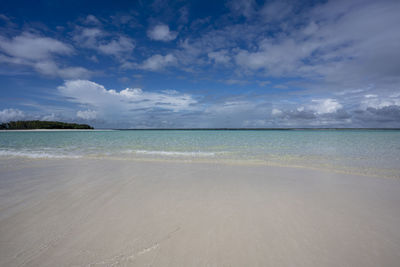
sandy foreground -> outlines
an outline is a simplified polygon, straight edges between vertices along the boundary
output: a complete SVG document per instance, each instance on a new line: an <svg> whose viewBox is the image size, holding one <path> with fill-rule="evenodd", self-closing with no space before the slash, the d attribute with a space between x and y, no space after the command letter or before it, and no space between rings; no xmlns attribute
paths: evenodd
<svg viewBox="0 0 400 267"><path fill-rule="evenodd" d="M160 162L141 162L114 160L31 160L14 159L0 161L0 266L400 266L400 181L395 179L366 177L295 168L196 163Z"/></svg>

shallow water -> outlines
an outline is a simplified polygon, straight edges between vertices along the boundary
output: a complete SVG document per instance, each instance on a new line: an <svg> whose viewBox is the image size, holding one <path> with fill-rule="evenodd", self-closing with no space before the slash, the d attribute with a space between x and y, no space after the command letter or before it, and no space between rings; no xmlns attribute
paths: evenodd
<svg viewBox="0 0 400 267"><path fill-rule="evenodd" d="M0 132L0 157L61 158L91 157L129 159L142 159L206 161L224 161L246 163L272 164L330 169L354 173L370 174L380 176L400 177L400 131L392 130L277 130L271 131L263 130L141 130L139 131L67 131L43 132L39 131L19 132Z"/></svg>

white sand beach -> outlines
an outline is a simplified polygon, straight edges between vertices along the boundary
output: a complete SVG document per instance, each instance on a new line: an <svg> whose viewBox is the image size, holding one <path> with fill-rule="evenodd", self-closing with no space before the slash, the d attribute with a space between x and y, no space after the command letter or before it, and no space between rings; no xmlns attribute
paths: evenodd
<svg viewBox="0 0 400 267"><path fill-rule="evenodd" d="M354 176L323 171L294 168L217 164L166 162L143 162L97 159L62 159L47 160L5 159L0 161L0 266L364 266L400 266L400 180L362 176Z"/></svg>

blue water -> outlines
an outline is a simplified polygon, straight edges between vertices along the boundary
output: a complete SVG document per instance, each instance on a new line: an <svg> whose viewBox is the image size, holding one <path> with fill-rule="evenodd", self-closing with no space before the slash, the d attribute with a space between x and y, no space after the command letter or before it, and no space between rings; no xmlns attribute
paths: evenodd
<svg viewBox="0 0 400 267"><path fill-rule="evenodd" d="M380 176L400 177L400 131L390 130L304 130L288 131L208 130L162 131L154 130L142 131L67 131L45 132L0 132L0 158L18 157L39 158L114 158L131 160L142 159L199 161L224 161L232 163L250 163L295 166L329 169L354 173L362 173Z"/></svg>

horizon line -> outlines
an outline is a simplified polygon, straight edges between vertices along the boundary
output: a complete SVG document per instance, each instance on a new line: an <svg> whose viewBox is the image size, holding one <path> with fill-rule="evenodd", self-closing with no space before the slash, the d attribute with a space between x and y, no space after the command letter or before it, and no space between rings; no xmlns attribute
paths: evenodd
<svg viewBox="0 0 400 267"><path fill-rule="evenodd" d="M290 128L292 127L288 128L94 128L97 130L119 130L123 131L136 130L400 130L400 128L387 128L389 127L381 128L367 127L367 128L345 127L314 127L310 128L304 127L296 127Z"/></svg>

